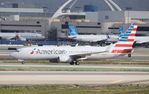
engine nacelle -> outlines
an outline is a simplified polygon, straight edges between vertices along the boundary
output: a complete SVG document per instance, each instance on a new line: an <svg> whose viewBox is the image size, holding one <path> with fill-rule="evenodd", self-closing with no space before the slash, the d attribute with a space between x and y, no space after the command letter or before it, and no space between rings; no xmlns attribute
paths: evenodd
<svg viewBox="0 0 149 94"><path fill-rule="evenodd" d="M60 62L71 62L72 60L72 58L68 56L60 56L59 59Z"/></svg>

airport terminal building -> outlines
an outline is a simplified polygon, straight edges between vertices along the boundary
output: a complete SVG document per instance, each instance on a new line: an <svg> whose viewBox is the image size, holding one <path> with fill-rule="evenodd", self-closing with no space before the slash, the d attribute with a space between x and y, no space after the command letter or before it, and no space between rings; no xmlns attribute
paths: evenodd
<svg viewBox="0 0 149 94"><path fill-rule="evenodd" d="M136 22L140 23L138 30L138 35L144 36L149 35L149 13L148 8L149 7L141 5L139 9L135 6L138 4L138 0L136 0L136 4L133 5L127 4L128 6L127 7L120 4L124 2L125 1L116 0L112 0L116 2L123 9L121 10L112 10L109 8L107 8L107 4L102 0L96 1L101 4L103 5L101 6L95 7L97 6L95 2L94 1L92 5L87 5L93 0L87 0L87 2L86 3L80 0L75 4L74 5L71 9L73 13L69 13L69 15L64 15L60 16L54 20L50 25L49 22L52 16L59 7L61 5L68 0L62 0L54 7L48 7L55 1L51 0L49 1L47 0L43 3L39 3L34 5L34 0L31 0L30 4L28 4L29 2L28 0L20 2L19 0L15 0L12 2L11 0L7 0L7 2L5 1L1 1L0 4L0 31L3 32L37 32L42 34L48 38L49 40L56 41L60 38L67 38L68 32L67 27L66 29L65 22L67 21L71 22L77 29L80 34L90 34L111 33L119 33L117 32L119 25L123 25L125 29L126 29L131 22ZM143 0L144 2L148 2L147 0ZM66 11L63 12L67 12L67 9L67 8L63 10L66 10ZM126 4L127 0L125 2ZM81 4L84 3L84 5Z"/></svg>

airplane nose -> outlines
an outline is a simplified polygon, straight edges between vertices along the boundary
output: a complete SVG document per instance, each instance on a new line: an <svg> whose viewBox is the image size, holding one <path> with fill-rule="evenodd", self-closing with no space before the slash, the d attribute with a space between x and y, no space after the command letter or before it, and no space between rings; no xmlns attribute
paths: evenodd
<svg viewBox="0 0 149 94"><path fill-rule="evenodd" d="M15 58L19 58L19 56L18 52L13 52L9 55Z"/></svg>

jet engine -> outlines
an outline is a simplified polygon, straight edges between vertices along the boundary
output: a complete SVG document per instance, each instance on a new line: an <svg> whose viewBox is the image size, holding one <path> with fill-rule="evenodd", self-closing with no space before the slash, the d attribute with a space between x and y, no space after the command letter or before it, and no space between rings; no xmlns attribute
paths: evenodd
<svg viewBox="0 0 149 94"><path fill-rule="evenodd" d="M71 57L67 56L60 56L59 59L60 62L72 62L72 61Z"/></svg>

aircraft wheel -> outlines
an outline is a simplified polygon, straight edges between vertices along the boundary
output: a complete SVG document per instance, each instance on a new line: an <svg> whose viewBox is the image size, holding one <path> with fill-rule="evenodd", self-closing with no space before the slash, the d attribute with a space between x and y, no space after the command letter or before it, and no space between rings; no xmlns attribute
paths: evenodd
<svg viewBox="0 0 149 94"><path fill-rule="evenodd" d="M131 54L128 54L128 57L131 57Z"/></svg>
<svg viewBox="0 0 149 94"><path fill-rule="evenodd" d="M75 63L75 65L80 65L80 62L76 61L74 61Z"/></svg>
<svg viewBox="0 0 149 94"><path fill-rule="evenodd" d="M69 63L71 64L69 65L74 65L74 61L73 61Z"/></svg>

